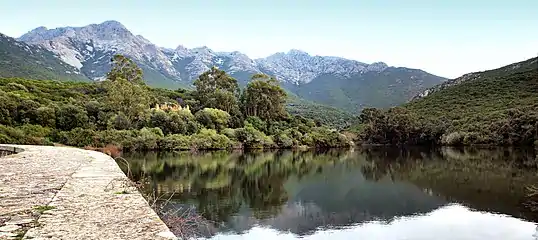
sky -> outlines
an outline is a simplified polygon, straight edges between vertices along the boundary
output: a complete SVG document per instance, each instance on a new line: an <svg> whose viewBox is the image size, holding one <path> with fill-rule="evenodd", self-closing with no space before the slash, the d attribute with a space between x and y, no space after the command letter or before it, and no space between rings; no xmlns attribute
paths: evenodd
<svg viewBox="0 0 538 240"><path fill-rule="evenodd" d="M114 0L78 0L5 0L0 2L0 32L13 37L17 37L39 26L44 26L50 29L65 26L80 26L112 20L119 21L135 34L143 36L158 46L172 48L182 45L191 48L201 46L207 46L216 51L240 51L252 58L265 57L277 52L286 52L292 49L298 49L316 55L345 57L367 63L382 61L392 66L418 68L440 76L454 78L466 73L491 69L538 56L538 1L534 0L337 0L212 0Z"/></svg>

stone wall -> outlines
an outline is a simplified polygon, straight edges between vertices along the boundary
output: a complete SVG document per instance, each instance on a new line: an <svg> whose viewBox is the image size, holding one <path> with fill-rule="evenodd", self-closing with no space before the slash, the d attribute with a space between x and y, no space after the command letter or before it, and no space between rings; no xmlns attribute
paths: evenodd
<svg viewBox="0 0 538 240"><path fill-rule="evenodd" d="M111 157L98 152L66 147L0 145L0 149L12 149L18 153L5 156L0 159L0 239L148 239L177 239L161 220Z"/></svg>

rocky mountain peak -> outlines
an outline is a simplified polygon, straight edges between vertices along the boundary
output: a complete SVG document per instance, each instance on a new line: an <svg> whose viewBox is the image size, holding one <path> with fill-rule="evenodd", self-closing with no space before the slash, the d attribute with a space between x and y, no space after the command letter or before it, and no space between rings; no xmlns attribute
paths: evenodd
<svg viewBox="0 0 538 240"><path fill-rule="evenodd" d="M307 52L297 49L290 49L287 54L287 55L300 56L310 56Z"/></svg>
<svg viewBox="0 0 538 240"><path fill-rule="evenodd" d="M41 46L54 53L64 62L83 71L85 75L92 79L101 79L109 68L109 59L115 54L119 53L129 57L142 66L145 72L152 72L151 75L177 82L182 82L189 84L203 72L215 66L233 75L245 76L254 73L265 73L277 77L280 81L297 85L305 84L321 76L330 75L340 78L346 78L372 71L380 72L387 68L387 64L380 62L369 64L338 57L312 55L300 49L290 49L289 51L276 53L265 58L253 59L238 51L226 52L217 52L206 46L191 48L179 45L174 49L158 47L142 36L132 34L121 22L110 20L101 23L78 27L65 27L50 29L39 27L18 38L27 43Z"/></svg>
<svg viewBox="0 0 538 240"><path fill-rule="evenodd" d="M181 45L178 45L175 49L175 51L184 51L188 50L185 46Z"/></svg>
<svg viewBox="0 0 538 240"><path fill-rule="evenodd" d="M214 55L214 51L208 47L206 46L200 46L202 47L198 47L191 49L191 52L195 53L193 54L210 55Z"/></svg>
<svg viewBox="0 0 538 240"><path fill-rule="evenodd" d="M41 26L39 27L38 27L30 31L32 33L40 33L44 32L48 30L46 27L42 26Z"/></svg>
<svg viewBox="0 0 538 240"><path fill-rule="evenodd" d="M108 20L96 25L102 28L113 29L127 29L123 24L117 21L113 20Z"/></svg>
<svg viewBox="0 0 538 240"><path fill-rule="evenodd" d="M374 71L378 72L382 71L387 68L389 67L386 63L382 62L375 62L371 64L370 64L366 67L366 71Z"/></svg>
<svg viewBox="0 0 538 240"><path fill-rule="evenodd" d="M36 29L23 35L19 39L25 42L42 46L48 50L58 55L61 60L79 69L83 67L86 69L96 68L100 71L93 69L86 73L91 79L101 79L109 68L109 60L114 54L118 53L126 55L142 65L148 66L166 75L179 78L179 73L173 68L172 64L165 54L156 46L146 39L141 36L136 36L129 31L124 25L117 21L110 20L97 24L92 24L80 27L64 27L52 29L48 29L44 28Z"/></svg>

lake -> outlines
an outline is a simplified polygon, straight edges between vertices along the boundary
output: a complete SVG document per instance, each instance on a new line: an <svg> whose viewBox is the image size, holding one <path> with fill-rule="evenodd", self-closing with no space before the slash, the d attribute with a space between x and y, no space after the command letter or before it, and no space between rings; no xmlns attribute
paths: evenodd
<svg viewBox="0 0 538 240"><path fill-rule="evenodd" d="M536 152L532 149L498 148L410 148L404 149L373 147L348 150L306 151L293 151L289 150L244 152L238 151L229 151L166 153L130 153L122 156L129 161L131 178L136 181L143 179L140 189L151 201L162 205L161 216L173 231L180 235L211 239L449 239L474 239L533 240L538 238L536 225L538 214L528 187L538 183ZM177 216L190 219L186 222L178 220ZM120 163L123 169L127 172L125 165Z"/></svg>

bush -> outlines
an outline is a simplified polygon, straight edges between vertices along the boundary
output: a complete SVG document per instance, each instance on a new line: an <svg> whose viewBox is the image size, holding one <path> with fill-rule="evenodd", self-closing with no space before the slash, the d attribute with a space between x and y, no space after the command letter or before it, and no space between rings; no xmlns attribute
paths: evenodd
<svg viewBox="0 0 538 240"><path fill-rule="evenodd" d="M267 130L267 123L259 118L260 117L252 116L248 116L246 120L247 123L250 124L256 129L265 133Z"/></svg>
<svg viewBox="0 0 538 240"><path fill-rule="evenodd" d="M95 145L96 132L90 129L79 128L75 128L69 131L58 131L53 134L53 141L66 145L80 147L91 146Z"/></svg>
<svg viewBox="0 0 538 240"><path fill-rule="evenodd" d="M189 136L178 134L173 134L167 136L163 138L159 144L160 149L163 150L170 150L174 151L181 150L188 150L192 148L191 143L191 136Z"/></svg>
<svg viewBox="0 0 538 240"><path fill-rule="evenodd" d="M28 89L23 85L18 83L12 82L11 82L6 85L8 92L9 90L12 91L21 91L28 92Z"/></svg>
<svg viewBox="0 0 538 240"><path fill-rule="evenodd" d="M197 121L204 126L209 129L214 129L218 131L220 131L228 126L228 125L230 118L230 114L224 111L219 109L209 108L203 108L205 109L199 111L195 114L196 120Z"/></svg>
<svg viewBox="0 0 538 240"><path fill-rule="evenodd" d="M62 130L70 130L78 127L82 128L87 126L89 118L88 118L86 110L81 107L70 104L66 104L59 107L56 113L56 128Z"/></svg>
<svg viewBox="0 0 538 240"><path fill-rule="evenodd" d="M0 143L7 144L5 143L18 144L25 144L26 140L26 136L22 130L15 128L2 125L0 125Z"/></svg>
<svg viewBox="0 0 538 240"><path fill-rule="evenodd" d="M193 134L197 132L199 128L195 120L194 115L187 109L182 109L178 111L174 111L166 112L162 110L153 110L150 115L149 126L154 127L158 127L162 129L165 135L170 134Z"/></svg>
<svg viewBox="0 0 538 240"><path fill-rule="evenodd" d="M52 107L41 106L43 107L39 107L36 111L36 116L35 123L42 126L55 128L56 122L56 116L55 109Z"/></svg>
<svg viewBox="0 0 538 240"><path fill-rule="evenodd" d="M247 123L244 128L240 128L235 130L235 135L237 140L242 143L245 148L255 149L268 148L274 147L274 143L271 137L267 136L262 132L253 127L251 124Z"/></svg>
<svg viewBox="0 0 538 240"><path fill-rule="evenodd" d="M223 135L219 134L213 129L202 129L199 133L192 135L191 138L192 147L196 149L226 149L232 147L233 143L229 138Z"/></svg>
<svg viewBox="0 0 538 240"><path fill-rule="evenodd" d="M163 131L158 128L144 128L138 131L135 131L135 138L130 142L124 143L124 148L131 150L157 150L160 142L163 137Z"/></svg>
<svg viewBox="0 0 538 240"><path fill-rule="evenodd" d="M43 138L47 137L51 134L52 130L50 128L41 126L39 125L34 125L26 124L19 127L27 137L28 136Z"/></svg>
<svg viewBox="0 0 538 240"><path fill-rule="evenodd" d="M128 149L136 135L137 130L104 130L106 131L101 131L97 133L95 147L104 147L109 144L119 146L120 148L124 148L124 144L129 146L125 149Z"/></svg>
<svg viewBox="0 0 538 240"><path fill-rule="evenodd" d="M236 129L226 128L222 130L221 133L230 139L235 141L236 139L237 141L236 136Z"/></svg>
<svg viewBox="0 0 538 240"><path fill-rule="evenodd" d="M465 137L465 133L461 132L451 132L453 133L443 134L441 138L441 143L444 145L459 145L463 144L463 141Z"/></svg>
<svg viewBox="0 0 538 240"><path fill-rule="evenodd" d="M127 116L122 112L119 112L119 113L110 118L110 122L107 124L115 129L122 130L130 129L131 127L131 122Z"/></svg>
<svg viewBox="0 0 538 240"><path fill-rule="evenodd" d="M50 134L51 130L38 125L29 125L27 124L16 128L0 125L0 143L5 144L12 144L35 145L53 145L47 137Z"/></svg>
<svg viewBox="0 0 538 240"><path fill-rule="evenodd" d="M332 131L328 129L319 127L313 129L311 136L315 147L318 148L328 148L349 147L350 145L350 140L346 136L335 131Z"/></svg>
<svg viewBox="0 0 538 240"><path fill-rule="evenodd" d="M290 148L294 146L294 140L284 133L280 133L280 134L275 135L274 140L275 143L278 147L283 148Z"/></svg>

